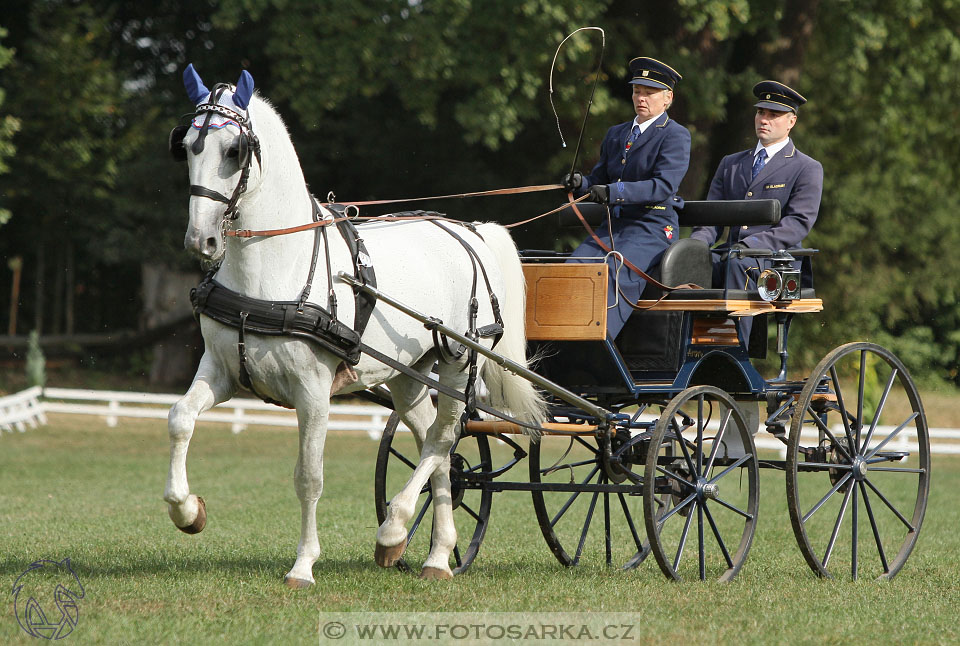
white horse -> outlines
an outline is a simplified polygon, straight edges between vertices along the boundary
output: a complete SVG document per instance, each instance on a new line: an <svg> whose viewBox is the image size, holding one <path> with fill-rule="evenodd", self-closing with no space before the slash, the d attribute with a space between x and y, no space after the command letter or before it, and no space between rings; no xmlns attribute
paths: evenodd
<svg viewBox="0 0 960 646"><path fill-rule="evenodd" d="M191 65L184 73L185 86L198 111L189 129L183 126L171 149L181 140L192 184L185 248L205 262L221 262L214 278L222 285L246 296L267 301L297 301L306 282L314 249L313 230L273 237L237 238L224 235L232 226L255 230L283 228L310 223L315 209L292 143L281 118L266 100L253 93L253 78L244 71L236 86L219 85L208 91ZM298 588L313 584L312 566L320 554L315 511L323 486L323 454L331 396L386 384L399 417L412 430L421 451L420 462L402 491L391 500L387 517L377 532L376 561L384 568L401 558L418 494L429 479L434 493L434 526L431 549L421 571L423 578L450 578L449 556L456 541L449 482L449 451L456 438L464 404L441 393L435 408L424 384L363 354L351 372L340 358L307 339L249 334L245 338L245 363L255 392L296 409L299 427L299 453L294 472L295 489L301 504L301 529L295 564L285 577L287 586ZM461 331L470 326L468 305L474 273L466 248L435 224L422 222L370 222L359 227L382 292ZM191 387L169 412L170 466L164 496L174 525L191 534L202 530L207 516L203 500L189 491L186 468L188 447L198 414L232 397L239 390L238 330L201 315L205 350ZM494 224L480 224L475 232L446 222L477 253L502 308L504 333L495 351L525 366L524 281L515 246L506 229ZM361 341L426 376L437 359L431 332L414 319L378 301ZM542 419L544 403L531 383L479 357L480 370L493 406L532 423ZM334 279L329 286L322 244L309 302L327 308L331 287L338 302L338 319L350 327L354 320L354 292L336 277L338 271L353 272L352 258L342 237L330 226L328 251ZM453 364L439 363L439 382L463 392L467 379L465 356ZM494 322L491 305L480 276L478 327ZM320 206L325 219L333 214Z"/></svg>

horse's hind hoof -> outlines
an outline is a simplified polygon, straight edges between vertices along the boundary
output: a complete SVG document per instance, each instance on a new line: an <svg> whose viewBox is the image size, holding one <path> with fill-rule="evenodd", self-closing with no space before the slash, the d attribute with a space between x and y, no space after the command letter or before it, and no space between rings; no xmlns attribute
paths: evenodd
<svg viewBox="0 0 960 646"><path fill-rule="evenodd" d="M313 585L313 581L292 577L287 576L284 580L286 586L291 589L297 590L304 589L308 588Z"/></svg>
<svg viewBox="0 0 960 646"><path fill-rule="evenodd" d="M453 578L452 573L448 570L432 567L423 567L420 576L421 579L426 580L448 580Z"/></svg>
<svg viewBox="0 0 960 646"><path fill-rule="evenodd" d="M202 497L197 496L198 508L197 518L189 525L184 527L176 526L183 532L191 535L200 533L205 527L207 517L205 509L205 503Z"/></svg>
<svg viewBox="0 0 960 646"><path fill-rule="evenodd" d="M385 568L394 566L400 559L405 551L408 542L405 538L401 543L395 546L387 547L377 543L375 549L375 560L378 565Z"/></svg>

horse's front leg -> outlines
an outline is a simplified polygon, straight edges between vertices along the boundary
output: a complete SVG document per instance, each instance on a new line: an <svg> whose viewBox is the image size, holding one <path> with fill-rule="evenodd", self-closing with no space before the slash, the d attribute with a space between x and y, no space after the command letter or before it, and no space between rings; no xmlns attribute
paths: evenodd
<svg viewBox="0 0 960 646"><path fill-rule="evenodd" d="M317 504L322 492L323 484L323 453L329 417L329 396L312 399L309 404L301 403L297 405L297 410L299 429L299 454L294 473L295 489L301 504L301 533L295 564L285 577L286 586L296 589L308 587L314 583L312 568L320 553L317 529L316 514Z"/></svg>
<svg viewBox="0 0 960 646"><path fill-rule="evenodd" d="M234 394L235 386L227 379L210 353L204 353L194 380L186 394L172 406L168 415L168 430L170 441L170 465L163 499L168 503L168 514L176 526L186 533L195 534L203 530L206 520L206 513L203 499L190 493L187 477L186 464L188 449L197 418L202 412L228 399Z"/></svg>

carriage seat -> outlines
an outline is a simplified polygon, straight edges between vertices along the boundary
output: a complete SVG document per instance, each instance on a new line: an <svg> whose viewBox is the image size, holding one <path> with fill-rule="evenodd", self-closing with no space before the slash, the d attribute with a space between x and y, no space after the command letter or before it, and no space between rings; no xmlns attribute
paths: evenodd
<svg viewBox="0 0 960 646"><path fill-rule="evenodd" d="M712 255L706 243L688 238L679 240L665 251L659 264L652 267L648 273L660 282L669 286L676 286L691 283L705 288L676 290L665 297L674 300L728 299L737 300L762 300L756 290L723 290L720 285L712 285ZM681 227L709 226L750 226L779 223L781 215L779 200L687 200L677 216ZM600 226L606 216L606 207L593 203L579 203L579 209L591 227ZM811 263L806 256L801 261L802 298L814 298ZM569 207L560 212L560 226L583 229L581 222ZM663 298L663 292L649 283L640 297L644 300Z"/></svg>

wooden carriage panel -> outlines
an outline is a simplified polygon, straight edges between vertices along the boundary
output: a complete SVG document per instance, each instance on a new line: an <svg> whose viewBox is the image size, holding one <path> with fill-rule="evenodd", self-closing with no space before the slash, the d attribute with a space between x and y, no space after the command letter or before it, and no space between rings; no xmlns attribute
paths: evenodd
<svg viewBox="0 0 960 646"><path fill-rule="evenodd" d="M607 265L603 263L532 263L522 265L526 281L526 337L531 340L604 340L606 335Z"/></svg>

